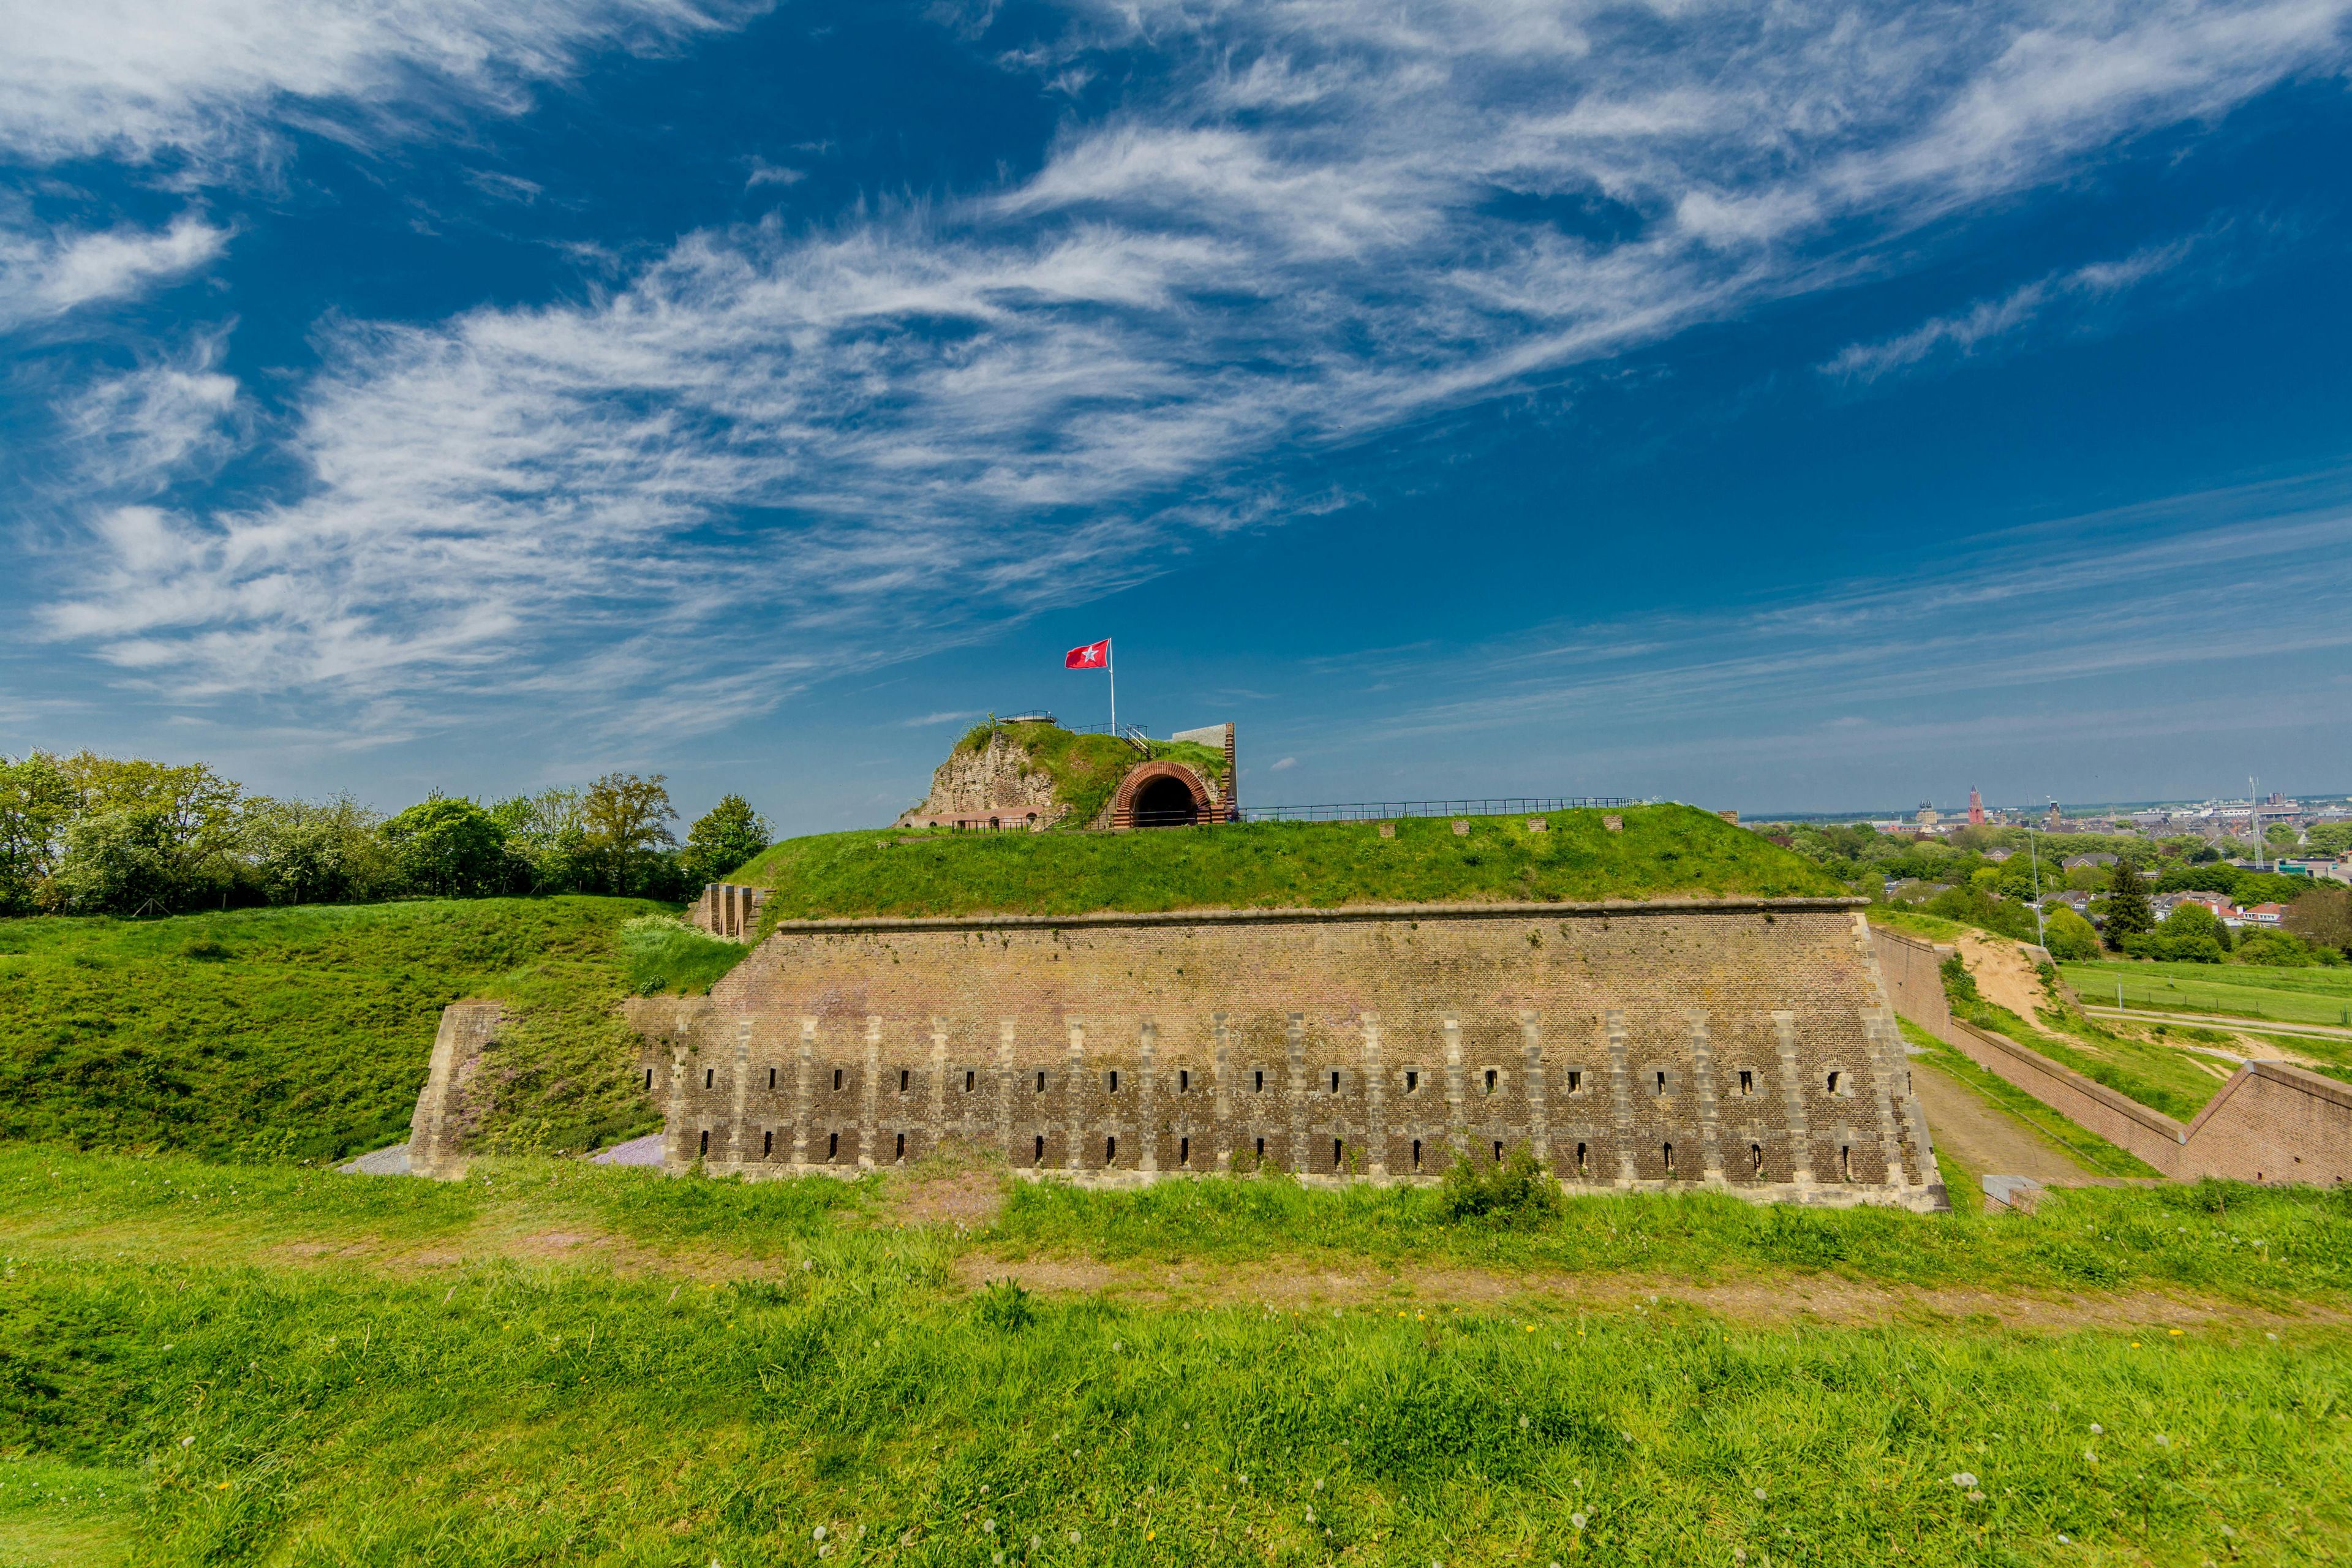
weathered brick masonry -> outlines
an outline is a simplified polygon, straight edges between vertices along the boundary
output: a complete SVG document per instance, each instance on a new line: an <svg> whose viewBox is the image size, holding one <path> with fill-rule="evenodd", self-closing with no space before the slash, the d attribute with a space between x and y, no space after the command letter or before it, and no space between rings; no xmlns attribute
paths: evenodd
<svg viewBox="0 0 2352 1568"><path fill-rule="evenodd" d="M1375 910L786 922L705 999L641 998L627 1005L646 1046L640 1070L667 1111L667 1166L757 1174L870 1169L915 1161L949 1138L1002 1152L1013 1169L1119 1183L1190 1173L1280 1167L1307 1179L1433 1180L1457 1157L1488 1160L1522 1142L1566 1184L1601 1189L1725 1188L1757 1197L1833 1204L1937 1202L1929 1139L1856 900L1439 906Z"/></svg>

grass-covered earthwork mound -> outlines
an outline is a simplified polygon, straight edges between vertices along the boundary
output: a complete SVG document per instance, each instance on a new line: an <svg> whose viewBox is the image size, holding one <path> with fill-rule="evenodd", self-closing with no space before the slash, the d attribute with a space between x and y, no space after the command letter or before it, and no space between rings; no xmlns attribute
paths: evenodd
<svg viewBox="0 0 2352 1568"><path fill-rule="evenodd" d="M1219 908L1325 908L1357 904L1754 896L1842 896L1843 887L1804 858L1694 807L1660 805L1622 809L1622 832L1608 832L1600 811L1547 813L1547 831L1530 831L1527 816L1476 816L1462 837L1444 819L1402 819L1386 839L1374 823L1262 823L1114 834L850 832L786 840L739 871L737 879L774 889L770 916L789 919L1014 912L1049 915Z"/></svg>
<svg viewBox="0 0 2352 1568"><path fill-rule="evenodd" d="M47 918L0 921L0 1135L121 1149L179 1148L221 1156L331 1160L404 1138L443 1006L466 996L507 1002L493 1131L516 1142L574 1147L640 1125L647 1114L626 1073L633 1054L615 1031L614 1004L626 992L703 987L745 950L677 927L643 900L565 897L257 910L149 921Z"/></svg>

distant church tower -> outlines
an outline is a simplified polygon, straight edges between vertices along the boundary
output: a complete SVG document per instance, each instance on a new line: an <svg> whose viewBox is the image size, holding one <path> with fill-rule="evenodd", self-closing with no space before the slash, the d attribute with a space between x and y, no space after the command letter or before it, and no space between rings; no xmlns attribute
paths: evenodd
<svg viewBox="0 0 2352 1568"><path fill-rule="evenodd" d="M1969 795L1969 821L1971 826L1983 826L1986 820L1984 809L1978 788L1972 786Z"/></svg>

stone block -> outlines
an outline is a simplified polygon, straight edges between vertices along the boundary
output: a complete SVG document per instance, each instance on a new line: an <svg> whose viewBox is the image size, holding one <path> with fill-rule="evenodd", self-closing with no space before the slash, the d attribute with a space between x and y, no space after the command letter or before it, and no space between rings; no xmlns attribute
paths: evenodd
<svg viewBox="0 0 2352 1568"><path fill-rule="evenodd" d="M1471 824L1465 819L1454 819L1452 823L1452 830L1454 836L1461 837L1467 837L1471 830Z"/></svg>
<svg viewBox="0 0 2352 1568"><path fill-rule="evenodd" d="M1622 832L1623 821L1621 815L1604 815L1602 820L1605 830L1612 833Z"/></svg>
<svg viewBox="0 0 2352 1568"><path fill-rule="evenodd" d="M1379 824L1379 837L1387 839L1393 839L1396 835L1396 825L1391 821Z"/></svg>
<svg viewBox="0 0 2352 1568"><path fill-rule="evenodd" d="M1547 819L1540 817L1532 817L1527 820L1526 827L1528 832L1535 833L1540 833L1548 831L1548 824Z"/></svg>

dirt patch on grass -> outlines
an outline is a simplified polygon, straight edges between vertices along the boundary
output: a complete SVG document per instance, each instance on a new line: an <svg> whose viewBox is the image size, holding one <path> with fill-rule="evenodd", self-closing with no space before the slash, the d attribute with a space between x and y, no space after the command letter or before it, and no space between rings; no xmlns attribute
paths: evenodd
<svg viewBox="0 0 2352 1568"><path fill-rule="evenodd" d="M2037 969L2016 942L1965 929L1950 939L1984 998L2030 1022L2042 1011L2056 1005Z"/></svg>
<svg viewBox="0 0 2352 1568"><path fill-rule="evenodd" d="M1423 1318L1457 1308L1520 1310L1540 1318L1588 1312L1674 1315L1697 1312L1765 1326L1813 1322L1843 1326L1949 1321L2047 1333L2089 1328L2168 1333L2233 1329L2270 1331L2352 1325L2352 1314L2319 1305L2289 1313L2157 1292L2121 1294L2002 1292L1965 1288L1880 1286L1824 1275L1698 1282L1632 1275L1508 1274L1477 1269L1319 1268L1298 1259L1270 1259L1246 1266L1108 1264L1091 1258L1005 1259L975 1251L957 1260L954 1274L967 1288L1006 1278L1040 1292L1098 1294L1137 1307L1207 1309L1253 1306L1277 1311L1373 1310Z"/></svg>
<svg viewBox="0 0 2352 1568"><path fill-rule="evenodd" d="M1004 1202L1001 1178L985 1170L967 1170L949 1175L910 1178L891 1187L887 1210L892 1221L906 1225L952 1225L966 1230L979 1229L993 1223Z"/></svg>

